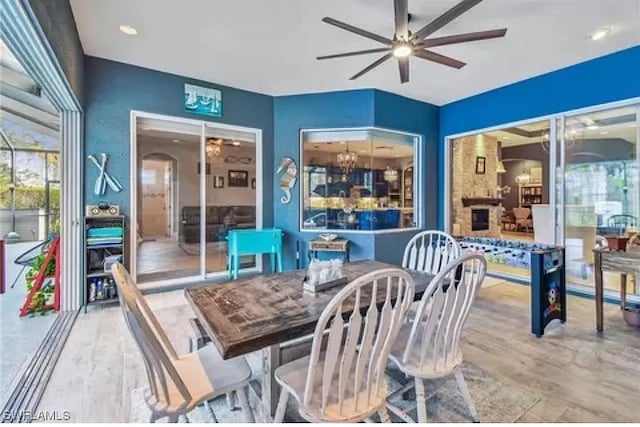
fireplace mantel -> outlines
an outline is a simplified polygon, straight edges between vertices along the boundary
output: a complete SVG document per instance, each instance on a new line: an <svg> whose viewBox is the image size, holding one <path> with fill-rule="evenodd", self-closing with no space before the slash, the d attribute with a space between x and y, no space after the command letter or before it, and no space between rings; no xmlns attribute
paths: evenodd
<svg viewBox="0 0 640 427"><path fill-rule="evenodd" d="M470 198L461 198L464 207L479 206L497 206L501 205L504 199L503 198L485 197L474 197Z"/></svg>

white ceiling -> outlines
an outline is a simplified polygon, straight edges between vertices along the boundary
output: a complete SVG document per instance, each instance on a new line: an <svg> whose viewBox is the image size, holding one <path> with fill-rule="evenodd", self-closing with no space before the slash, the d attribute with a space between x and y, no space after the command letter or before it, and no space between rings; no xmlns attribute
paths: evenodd
<svg viewBox="0 0 640 427"><path fill-rule="evenodd" d="M272 95L279 95L362 88L377 88L439 105L619 50L640 44L640 0L486 0L433 35L435 36L508 27L506 38L437 48L433 50L469 63L463 69L457 70L415 58L411 58L411 82L401 85L397 65L391 60L354 82L348 78L378 58L378 54L317 62L315 56L354 50L382 47L374 42L321 22L321 17L330 16L390 38L393 31L393 4L391 0L249 0L220 1L204 0L70 0L86 54ZM458 0L409 0L409 11L415 17L409 27L414 31L456 4ZM587 35L604 26L612 28L609 36L595 43ZM135 27L139 33L133 37L122 34L118 28L123 24Z"/></svg>

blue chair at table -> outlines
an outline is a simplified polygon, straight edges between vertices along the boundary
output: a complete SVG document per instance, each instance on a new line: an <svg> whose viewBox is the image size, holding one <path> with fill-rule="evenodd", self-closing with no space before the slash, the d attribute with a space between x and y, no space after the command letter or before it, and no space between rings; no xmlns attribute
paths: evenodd
<svg viewBox="0 0 640 427"><path fill-rule="evenodd" d="M228 246L227 250L228 254L228 275L234 279L238 279L240 264L240 256L253 255L269 254L271 259L271 267L272 271L283 271L282 262L282 230L278 229L239 229L237 230L229 230L227 237Z"/></svg>

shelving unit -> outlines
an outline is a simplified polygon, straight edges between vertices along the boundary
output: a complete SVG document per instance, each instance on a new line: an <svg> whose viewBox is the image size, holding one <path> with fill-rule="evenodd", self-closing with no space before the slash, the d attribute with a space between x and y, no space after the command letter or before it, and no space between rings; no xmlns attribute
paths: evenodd
<svg viewBox="0 0 640 427"><path fill-rule="evenodd" d="M117 289L110 271L109 257L125 264L125 216L101 216L85 218L85 252L86 258L84 274L84 303L85 309L90 305L100 305L118 302ZM100 243L101 239L105 243Z"/></svg>
<svg viewBox="0 0 640 427"><path fill-rule="evenodd" d="M527 184L519 187L519 207L530 207L535 204L542 204L542 184Z"/></svg>
<svg viewBox="0 0 640 427"><path fill-rule="evenodd" d="M414 170L412 165L402 171L401 180L401 187L402 197L401 208L413 208L413 200ZM402 215L401 225L404 227L409 227L413 225L414 219L414 215L413 211L411 212L403 212Z"/></svg>

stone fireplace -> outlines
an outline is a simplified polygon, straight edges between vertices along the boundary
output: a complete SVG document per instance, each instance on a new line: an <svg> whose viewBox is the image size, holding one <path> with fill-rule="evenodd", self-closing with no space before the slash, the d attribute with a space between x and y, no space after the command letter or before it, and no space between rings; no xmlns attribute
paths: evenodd
<svg viewBox="0 0 640 427"><path fill-rule="evenodd" d="M499 145L497 138L487 135L481 134L459 138L453 141L452 152L452 183L451 187L452 195L452 216L451 221L454 234L462 236L491 237L500 237L501 233L500 227L502 212L502 200L495 197L500 177L496 171L497 166ZM484 162L484 168L475 169L478 162Z"/></svg>

